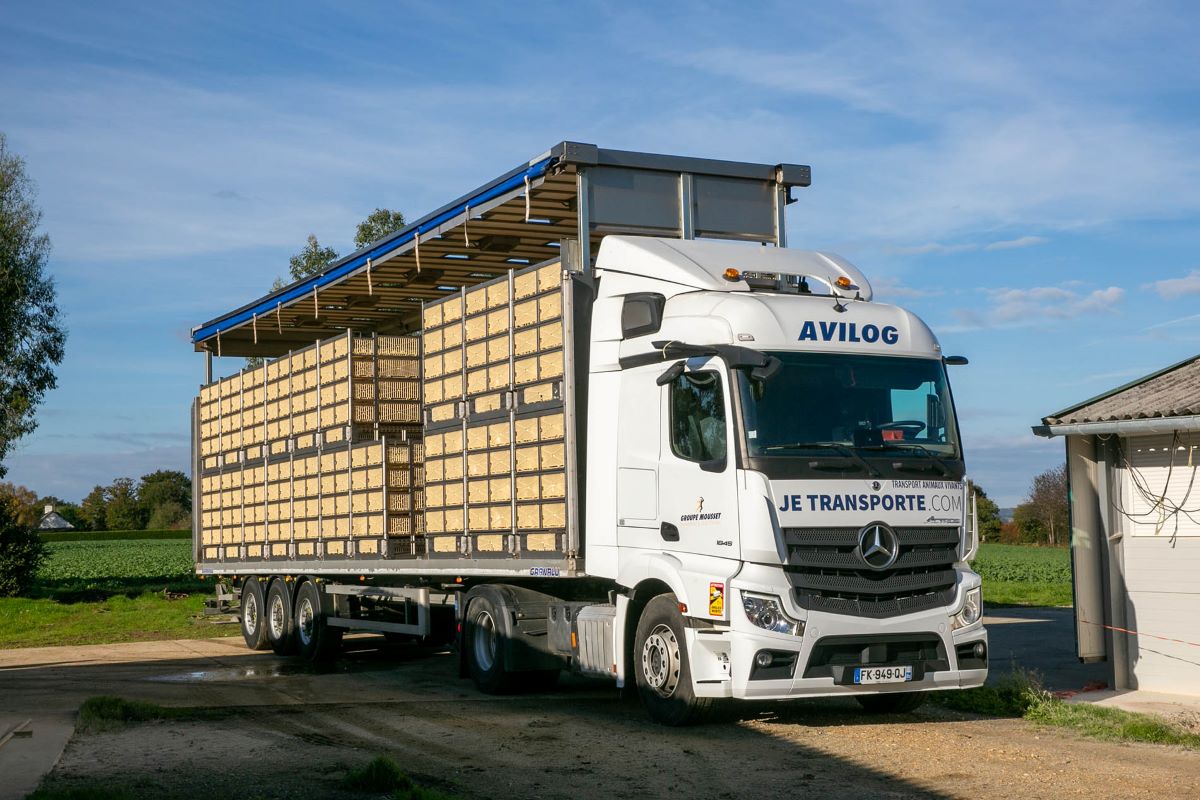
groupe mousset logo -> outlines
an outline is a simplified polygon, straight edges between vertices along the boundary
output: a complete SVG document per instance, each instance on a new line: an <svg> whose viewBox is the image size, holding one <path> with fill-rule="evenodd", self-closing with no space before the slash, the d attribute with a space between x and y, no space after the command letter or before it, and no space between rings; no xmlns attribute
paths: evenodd
<svg viewBox="0 0 1200 800"><path fill-rule="evenodd" d="M899 554L899 543L898 536L892 528L882 523L872 523L859 530L857 554L864 564L874 570L885 570L894 564Z"/></svg>

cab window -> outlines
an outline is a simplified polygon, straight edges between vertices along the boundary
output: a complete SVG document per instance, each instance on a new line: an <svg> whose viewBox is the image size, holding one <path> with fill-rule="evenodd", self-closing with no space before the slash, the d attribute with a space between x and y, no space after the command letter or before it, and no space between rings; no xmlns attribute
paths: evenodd
<svg viewBox="0 0 1200 800"><path fill-rule="evenodd" d="M674 454L685 461L703 462L724 459L726 455L726 440L725 403L719 374L714 371L698 371L682 374L669 385L669 397L671 445Z"/></svg>

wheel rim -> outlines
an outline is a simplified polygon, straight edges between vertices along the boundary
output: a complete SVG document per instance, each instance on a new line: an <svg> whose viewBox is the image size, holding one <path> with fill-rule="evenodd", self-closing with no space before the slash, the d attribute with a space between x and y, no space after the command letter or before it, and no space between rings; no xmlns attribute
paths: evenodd
<svg viewBox="0 0 1200 800"><path fill-rule="evenodd" d="M303 645L308 645L312 642L315 623L315 614L313 606L310 599L306 597L300 601L297 611L296 618L298 635Z"/></svg>
<svg viewBox="0 0 1200 800"><path fill-rule="evenodd" d="M493 667L496 661L497 645L497 635L495 623L491 614L486 611L480 611L476 617L473 628L472 647L475 662L483 672L489 672Z"/></svg>
<svg viewBox="0 0 1200 800"><path fill-rule="evenodd" d="M664 697L671 697L678 686L681 668L681 658L679 644L674 632L669 626L661 624L653 629L643 644L641 656L643 674L647 683L655 692Z"/></svg>
<svg viewBox="0 0 1200 800"><path fill-rule="evenodd" d="M243 592L243 602L242 617L243 623L247 632L252 635L256 634L260 625L259 614L256 595Z"/></svg>
<svg viewBox="0 0 1200 800"><path fill-rule="evenodd" d="M276 594L271 601L269 612L269 622L270 632L273 638L277 640L283 640L285 632L285 611L283 598Z"/></svg>

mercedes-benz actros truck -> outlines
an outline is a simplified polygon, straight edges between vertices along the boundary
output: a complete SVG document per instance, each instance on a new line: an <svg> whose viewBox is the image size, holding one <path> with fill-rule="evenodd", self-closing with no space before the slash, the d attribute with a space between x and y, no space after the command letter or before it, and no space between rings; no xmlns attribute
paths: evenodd
<svg viewBox="0 0 1200 800"><path fill-rule="evenodd" d="M809 168L651 155L566 142L314 275L194 328L194 348L206 354L206 379L193 406L194 551L198 573L221 577L232 591L248 646L317 659L334 655L346 630L457 641L461 671L486 693L549 685L565 670L636 688L650 716L665 725L695 722L717 701L852 695L869 711L912 710L929 692L979 686L988 672L979 577L969 568L977 540L947 366L966 360L945 355L932 331L910 311L875 301L865 275L837 255L785 247L785 209L809 182ZM213 356L266 359L222 379L213 379Z"/></svg>

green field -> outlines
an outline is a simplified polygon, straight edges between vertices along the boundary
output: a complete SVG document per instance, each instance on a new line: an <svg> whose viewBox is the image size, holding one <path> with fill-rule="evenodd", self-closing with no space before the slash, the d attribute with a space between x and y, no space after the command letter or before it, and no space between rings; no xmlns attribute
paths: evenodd
<svg viewBox="0 0 1200 800"><path fill-rule="evenodd" d="M1067 548L1059 548L983 543L971 566L983 577L983 595L985 604L999 605L1070 606L1072 602L1070 556Z"/></svg>
<svg viewBox="0 0 1200 800"><path fill-rule="evenodd" d="M50 554L29 597L0 599L0 648L101 643L237 635L237 625L215 625L202 614L204 600L213 593L213 582L200 580L192 573L191 542L173 531L149 538L124 538L132 532L91 533L91 540L47 536Z"/></svg>

